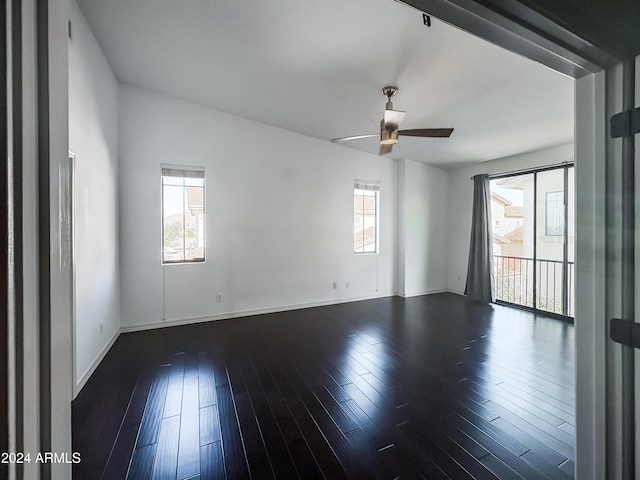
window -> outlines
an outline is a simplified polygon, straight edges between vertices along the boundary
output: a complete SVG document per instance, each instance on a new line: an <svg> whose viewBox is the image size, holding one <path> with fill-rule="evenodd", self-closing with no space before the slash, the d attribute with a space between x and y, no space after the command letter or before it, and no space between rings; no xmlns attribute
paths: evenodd
<svg viewBox="0 0 640 480"><path fill-rule="evenodd" d="M378 253L378 208L379 186L379 182L372 182L354 181L354 253Z"/></svg>
<svg viewBox="0 0 640 480"><path fill-rule="evenodd" d="M545 216L545 235L550 236L560 236L564 235L564 191L556 191L554 192L547 192L545 196L545 205L546 209Z"/></svg>
<svg viewBox="0 0 640 480"><path fill-rule="evenodd" d="M204 186L204 169L195 167L184 167L162 166L162 264L197 262L205 262Z"/></svg>

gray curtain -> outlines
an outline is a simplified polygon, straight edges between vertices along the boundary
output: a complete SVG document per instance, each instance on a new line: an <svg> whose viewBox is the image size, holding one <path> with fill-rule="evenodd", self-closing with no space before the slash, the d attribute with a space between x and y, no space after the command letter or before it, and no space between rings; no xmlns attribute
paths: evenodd
<svg viewBox="0 0 640 480"><path fill-rule="evenodd" d="M495 300L493 261L492 229L489 176L485 174L473 176L474 186L472 223L470 247L465 295L471 300L489 303Z"/></svg>

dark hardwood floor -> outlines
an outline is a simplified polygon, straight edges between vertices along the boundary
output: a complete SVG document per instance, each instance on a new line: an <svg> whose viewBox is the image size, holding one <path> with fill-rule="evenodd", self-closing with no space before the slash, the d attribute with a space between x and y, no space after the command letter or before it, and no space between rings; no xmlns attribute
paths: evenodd
<svg viewBox="0 0 640 480"><path fill-rule="evenodd" d="M404 299L396 297L121 335L73 404L73 446L83 460L74 467L74 478L81 479L326 479L573 479L574 433L574 358L573 325L503 306L488 307L464 302L464 298L449 293Z"/></svg>

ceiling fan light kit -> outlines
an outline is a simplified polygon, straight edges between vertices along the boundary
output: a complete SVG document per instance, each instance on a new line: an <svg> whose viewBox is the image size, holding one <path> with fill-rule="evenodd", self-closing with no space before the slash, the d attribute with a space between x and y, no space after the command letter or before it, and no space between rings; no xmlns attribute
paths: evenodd
<svg viewBox="0 0 640 480"><path fill-rule="evenodd" d="M393 145L397 144L399 140L399 135L420 137L441 138L449 137L453 131L453 128L434 128L399 130L399 124L407 113L403 111L394 110L391 98L396 95L398 91L398 87L394 86L387 86L382 89L382 92L387 98L384 115L380 122L380 144L379 155L391 153ZM345 142L375 136L375 134L362 135L338 138L332 139L333 142Z"/></svg>
<svg viewBox="0 0 640 480"><path fill-rule="evenodd" d="M385 130L382 120L381 124L380 145L393 145L398 143L398 133L397 129L393 131Z"/></svg>

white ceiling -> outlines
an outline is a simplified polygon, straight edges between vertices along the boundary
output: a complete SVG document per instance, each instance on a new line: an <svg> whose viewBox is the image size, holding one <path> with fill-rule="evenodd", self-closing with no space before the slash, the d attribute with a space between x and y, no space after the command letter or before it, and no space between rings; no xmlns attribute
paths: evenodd
<svg viewBox="0 0 640 480"><path fill-rule="evenodd" d="M411 159L447 169L573 141L573 80L434 19L430 28L423 25L422 13L392 0L177 0L79 0L80 5L119 81L325 140L378 131L378 120L386 102L380 88L391 83L401 89L394 99L394 108L408 112L400 128L455 127L450 139L401 138L390 157ZM379 151L376 138L353 141L351 146L373 153Z"/></svg>

